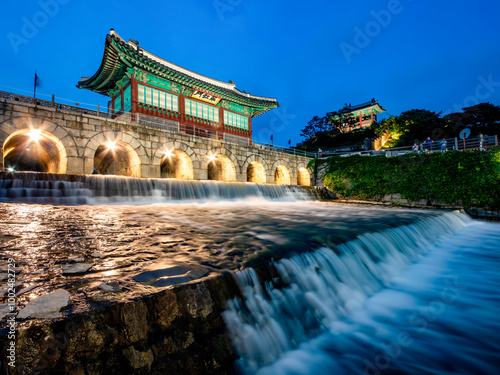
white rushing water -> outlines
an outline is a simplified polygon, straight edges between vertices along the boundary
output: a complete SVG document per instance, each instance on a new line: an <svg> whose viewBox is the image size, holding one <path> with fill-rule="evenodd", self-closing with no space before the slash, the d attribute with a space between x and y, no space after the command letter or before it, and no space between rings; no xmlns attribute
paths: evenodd
<svg viewBox="0 0 500 375"><path fill-rule="evenodd" d="M423 219L413 224L376 233L367 233L335 249L323 248L274 263L278 278L287 285L280 289L268 282L263 290L254 271L250 269L237 274L244 298L231 300L224 315L235 346L241 357L237 364L242 372L263 374L381 374L385 373L430 374L473 373L496 374L499 369L500 341L493 332L500 332L498 290L500 286L500 225L474 221L459 213L449 213L436 217Z"/></svg>
<svg viewBox="0 0 500 375"><path fill-rule="evenodd" d="M241 200L249 198L258 198L270 200L286 200L290 201L314 199L318 197L317 193L314 189L298 186L246 183L234 183L214 181L194 181L171 179L152 179L117 176L86 175L65 177L72 181L60 180L66 176L43 173L17 172L9 178L0 179L0 202L67 205L96 204L144 204L178 202L216 201L223 200Z"/></svg>

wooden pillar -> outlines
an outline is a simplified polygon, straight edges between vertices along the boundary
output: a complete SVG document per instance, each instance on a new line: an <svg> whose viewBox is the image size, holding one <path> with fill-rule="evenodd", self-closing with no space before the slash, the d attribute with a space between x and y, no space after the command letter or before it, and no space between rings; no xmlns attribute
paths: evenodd
<svg viewBox="0 0 500 375"><path fill-rule="evenodd" d="M120 91L121 105L121 109L119 114L123 114L124 112L124 89L122 86L122 89Z"/></svg>
<svg viewBox="0 0 500 375"><path fill-rule="evenodd" d="M131 86L131 110L130 108L131 116L131 121L135 122L138 121L138 117L136 114L138 111L138 87L137 82L134 75L133 77L132 75L130 84Z"/></svg>
<svg viewBox="0 0 500 375"><path fill-rule="evenodd" d="M249 128L249 132L248 136L251 140L252 136L252 118L250 115L248 118Z"/></svg>
<svg viewBox="0 0 500 375"><path fill-rule="evenodd" d="M131 79L131 113L135 113L137 112L138 100L138 89L137 82L134 76L132 76Z"/></svg>
<svg viewBox="0 0 500 375"><path fill-rule="evenodd" d="M179 111L180 115L179 118L180 122L185 123L186 119L185 112L185 98L183 94L181 93L180 92L179 99L179 104L178 102L179 107Z"/></svg>
<svg viewBox="0 0 500 375"><path fill-rule="evenodd" d="M219 114L219 130L220 128L218 135L221 138L219 139L224 139L225 128L224 127L224 110L222 106L222 100L220 101Z"/></svg>

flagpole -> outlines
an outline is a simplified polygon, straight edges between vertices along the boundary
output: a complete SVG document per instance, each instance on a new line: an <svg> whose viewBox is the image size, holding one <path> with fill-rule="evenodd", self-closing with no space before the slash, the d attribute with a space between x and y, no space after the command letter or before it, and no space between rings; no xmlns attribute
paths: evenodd
<svg viewBox="0 0 500 375"><path fill-rule="evenodd" d="M37 78L37 72L35 69L34 85L34 91L33 104L37 105L36 104L36 94Z"/></svg>

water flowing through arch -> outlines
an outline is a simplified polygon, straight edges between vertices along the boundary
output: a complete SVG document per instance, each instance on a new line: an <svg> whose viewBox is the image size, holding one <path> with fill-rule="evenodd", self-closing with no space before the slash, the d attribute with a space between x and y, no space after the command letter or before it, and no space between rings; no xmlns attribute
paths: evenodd
<svg viewBox="0 0 500 375"><path fill-rule="evenodd" d="M3 145L3 162L6 169L21 171L29 171L55 173L66 173L67 159L66 149L60 140L56 136L49 132L42 129L27 128L16 131L8 136Z"/></svg>
<svg viewBox="0 0 500 375"><path fill-rule="evenodd" d="M311 177L309 172L306 168L302 167L298 169L297 176L297 185L302 186L310 186L311 184Z"/></svg>
<svg viewBox="0 0 500 375"><path fill-rule="evenodd" d="M191 159L187 153L177 149L172 150L167 150L161 160L160 167L161 178L173 178L189 180L193 180L193 163Z"/></svg>
<svg viewBox="0 0 500 375"><path fill-rule="evenodd" d="M275 184L282 185L290 185L291 183L290 173L287 167L283 165L278 165L275 170Z"/></svg>
<svg viewBox="0 0 500 375"><path fill-rule="evenodd" d="M253 161L249 163L249 164L246 171L247 175L247 182L260 183L266 183L266 171L264 167L261 162L255 161Z"/></svg>
<svg viewBox="0 0 500 375"><path fill-rule="evenodd" d="M130 145L122 141L109 141L99 145L96 150L94 156L94 174L127 176L134 177L140 177L141 163L136 150Z"/></svg>

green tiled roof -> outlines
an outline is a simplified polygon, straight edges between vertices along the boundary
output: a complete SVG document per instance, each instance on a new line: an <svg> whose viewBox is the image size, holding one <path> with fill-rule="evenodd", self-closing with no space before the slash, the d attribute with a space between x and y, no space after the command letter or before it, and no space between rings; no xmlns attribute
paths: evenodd
<svg viewBox="0 0 500 375"><path fill-rule="evenodd" d="M210 78L188 70L160 58L142 49L132 41L127 43L113 29L106 37L104 55L98 71L91 78L84 78L77 84L77 88L88 89L104 95L111 96L111 92L116 89L117 83L126 76L128 68L136 68L182 85L210 93L231 102L252 108L252 117L263 113L279 106L277 99L255 96L239 91L231 81L227 83Z"/></svg>

